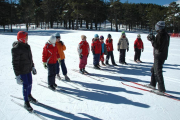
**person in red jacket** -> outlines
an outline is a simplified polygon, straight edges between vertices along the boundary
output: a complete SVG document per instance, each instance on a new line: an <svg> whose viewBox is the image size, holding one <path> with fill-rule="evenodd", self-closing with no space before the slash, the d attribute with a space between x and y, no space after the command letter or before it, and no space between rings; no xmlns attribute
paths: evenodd
<svg viewBox="0 0 180 120"><path fill-rule="evenodd" d="M85 69L86 63L87 65L87 59L89 54L89 50L90 51L88 42L86 40L86 36L84 35L81 36L82 41L78 44L78 48L77 49L79 56L80 60L79 67L80 68L79 72L83 74L85 73L88 74L88 73Z"/></svg>
<svg viewBox="0 0 180 120"><path fill-rule="evenodd" d="M56 43L56 38L53 34L45 45L43 49L42 58L43 64L46 70L48 67L48 88L52 90L55 90L57 86L56 82L55 84L56 68L56 64L57 58L59 63L60 61L60 57L58 53L58 50L55 43Z"/></svg>
<svg viewBox="0 0 180 120"><path fill-rule="evenodd" d="M111 61L113 65L117 66L117 64L115 62L113 52L114 48L113 50L113 39L111 38L111 34L108 34L108 36L106 40L106 46L107 52L106 61L106 65L109 65L109 57L111 57Z"/></svg>
<svg viewBox="0 0 180 120"><path fill-rule="evenodd" d="M137 38L134 43L134 52L135 50L134 61L137 62L142 62L140 59L141 54L141 50L143 52L144 49L142 40L141 39L141 35L139 34L138 33Z"/></svg>
<svg viewBox="0 0 180 120"><path fill-rule="evenodd" d="M99 64L100 57L101 51L101 42L99 40L99 35L97 34L95 34L93 39L92 42L91 46L91 50L93 54L93 64L95 69L100 69Z"/></svg>

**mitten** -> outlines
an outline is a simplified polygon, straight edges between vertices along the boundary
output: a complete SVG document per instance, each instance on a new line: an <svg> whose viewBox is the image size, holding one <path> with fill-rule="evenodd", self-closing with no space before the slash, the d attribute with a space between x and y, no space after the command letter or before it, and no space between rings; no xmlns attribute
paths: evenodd
<svg viewBox="0 0 180 120"><path fill-rule="evenodd" d="M23 83L22 79L21 78L19 74L17 77L16 75L16 80L17 84L22 85Z"/></svg>
<svg viewBox="0 0 180 120"><path fill-rule="evenodd" d="M44 68L47 69L47 63L45 62L43 62Z"/></svg>
<svg viewBox="0 0 180 120"><path fill-rule="evenodd" d="M58 60L59 65L61 65L61 59L59 57Z"/></svg>
<svg viewBox="0 0 180 120"><path fill-rule="evenodd" d="M37 74L37 72L35 68L36 67L32 67L32 74L35 75Z"/></svg>

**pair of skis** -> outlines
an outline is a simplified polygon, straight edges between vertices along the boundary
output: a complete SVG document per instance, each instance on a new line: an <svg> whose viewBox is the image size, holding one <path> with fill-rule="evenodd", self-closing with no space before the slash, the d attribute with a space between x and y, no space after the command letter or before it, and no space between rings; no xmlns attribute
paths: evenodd
<svg viewBox="0 0 180 120"><path fill-rule="evenodd" d="M121 77L119 78L123 80L137 85L151 89L152 89L152 90L150 90L138 87L126 84L123 82L121 82L123 85L134 88L145 91L157 94L158 95L160 95L156 93L155 90L153 90L153 89L148 87L142 84L138 83L125 79ZM163 92L163 95L161 95L172 99L174 99L172 100L180 101L179 97L174 96L170 94Z"/></svg>

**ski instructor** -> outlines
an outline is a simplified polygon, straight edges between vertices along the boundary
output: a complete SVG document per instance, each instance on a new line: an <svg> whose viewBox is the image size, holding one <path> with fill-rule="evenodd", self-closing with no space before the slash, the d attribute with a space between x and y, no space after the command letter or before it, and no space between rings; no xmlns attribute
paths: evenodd
<svg viewBox="0 0 180 120"><path fill-rule="evenodd" d="M148 40L151 41L152 45L154 49L153 51L154 57L154 63L151 69L151 73L152 73L151 77L151 81L149 85L146 85L152 88L154 88L156 87L156 83L158 83L158 90L154 91L158 94L163 95L166 90L165 88L163 76L162 71L163 65L168 56L168 49L170 40L170 36L168 34L165 30L165 23L164 21L160 21L156 23L155 28L155 29L157 33L156 38L153 34L149 34L147 37Z"/></svg>

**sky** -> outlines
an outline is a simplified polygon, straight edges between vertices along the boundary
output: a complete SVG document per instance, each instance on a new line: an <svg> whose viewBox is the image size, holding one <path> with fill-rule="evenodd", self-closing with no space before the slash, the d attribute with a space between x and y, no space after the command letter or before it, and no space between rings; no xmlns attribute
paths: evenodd
<svg viewBox="0 0 180 120"><path fill-rule="evenodd" d="M161 5L167 5L175 1L175 2L179 1L178 2L180 5L180 0L128 0L128 2L131 3L151 3ZM127 1L127 0L119 0L123 3ZM105 0L107 1L109 0Z"/></svg>

